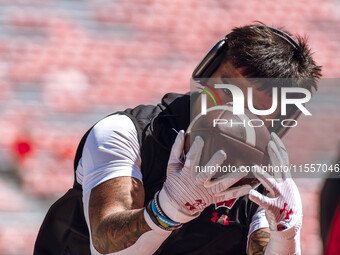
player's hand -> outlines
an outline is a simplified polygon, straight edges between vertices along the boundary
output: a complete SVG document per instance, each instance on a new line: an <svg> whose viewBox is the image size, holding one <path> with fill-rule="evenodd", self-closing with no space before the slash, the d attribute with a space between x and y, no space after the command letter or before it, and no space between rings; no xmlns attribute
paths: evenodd
<svg viewBox="0 0 340 255"><path fill-rule="evenodd" d="M258 179L268 192L267 196L261 194L255 190L251 190L249 194L249 199L265 209L268 222L271 231L271 240L267 248L266 254L277 254L277 252L282 252L279 254L299 254L300 247L299 244L299 233L302 223L302 204L298 188L291 177L289 172L283 170L288 170L289 163L288 154L283 144L279 138L275 133L271 134L272 139L268 145L268 152L270 157L271 165L277 170L282 169L273 176L266 172L258 166L253 167L254 176ZM289 253L282 253L283 250L287 251ZM276 243L272 239L277 239ZM285 168L279 166L287 166Z"/></svg>
<svg viewBox="0 0 340 255"><path fill-rule="evenodd" d="M183 130L181 130L178 135L173 145L168 163L167 172L167 177L162 189L159 194L159 199L160 207L167 216L174 221L184 223L195 218L207 207L212 204L240 197L249 193L251 186L245 185L234 188L229 188L235 183L247 175L247 173L237 172L229 174L222 178L211 180L216 172L212 170L221 165L225 160L227 155L221 150L216 152L211 158L207 164L205 169L209 169L211 171L203 172L195 171L199 163L204 143L202 137L196 137L186 156L184 164L181 162L180 157L182 153L185 139Z"/></svg>
<svg viewBox="0 0 340 255"><path fill-rule="evenodd" d="M251 190L249 194L250 199L265 209L270 228L272 230L280 230L290 228L298 224L301 224L302 214L302 205L300 195L296 185L290 176L291 173L284 171L288 169L280 166L289 166L288 154L283 144L279 138L275 133L272 133L272 139L268 145L268 152L270 157L271 165L276 169L274 177L273 177L258 166L253 167L255 177L261 182L268 192L267 196L261 194L255 190Z"/></svg>

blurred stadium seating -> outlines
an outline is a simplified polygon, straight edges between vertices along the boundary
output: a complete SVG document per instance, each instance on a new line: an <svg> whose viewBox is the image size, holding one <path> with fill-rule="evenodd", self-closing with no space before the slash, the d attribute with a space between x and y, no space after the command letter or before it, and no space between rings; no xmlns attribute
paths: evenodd
<svg viewBox="0 0 340 255"><path fill-rule="evenodd" d="M283 26L290 31L308 36L318 62L323 68L324 77L339 78L340 58L340 0L281 0L277 1L235 0L224 1L164 0L99 1L83 0L0 0L0 201L0 255L32 254L34 241L40 224L49 205L72 185L73 177L72 162L76 147L83 133L96 121L109 113L139 104L156 103L165 92L188 92L191 73L195 66L214 43L236 26L245 25L257 20L273 26ZM327 83L320 91L320 97L313 106L313 118L302 120L300 126L286 136L285 141L290 152L292 163L301 164L308 162L331 162L339 140L339 90ZM303 253L310 255L321 254L321 245L318 233L318 193L322 179L307 180L299 179L298 183L303 197L305 214L302 238Z"/></svg>

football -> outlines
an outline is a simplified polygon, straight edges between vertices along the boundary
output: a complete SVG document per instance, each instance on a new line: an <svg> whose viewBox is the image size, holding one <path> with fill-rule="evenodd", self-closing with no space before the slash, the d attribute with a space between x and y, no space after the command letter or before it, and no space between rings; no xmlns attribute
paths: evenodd
<svg viewBox="0 0 340 255"><path fill-rule="evenodd" d="M216 169L215 179L220 177L243 166L249 169L254 165L268 164L267 146L270 139L270 135L268 130L262 121L248 110L244 109L244 115L233 115L232 106L223 105L210 108L205 115L201 114L197 115L191 122L186 132L185 139L185 153L187 153L196 136L200 136L204 141L204 145L200 161L199 166L195 166L195 172L202 171L208 171L204 167L215 152L222 149L227 154L227 158L219 169ZM255 186L259 183L250 172L246 177L233 186L247 184Z"/></svg>

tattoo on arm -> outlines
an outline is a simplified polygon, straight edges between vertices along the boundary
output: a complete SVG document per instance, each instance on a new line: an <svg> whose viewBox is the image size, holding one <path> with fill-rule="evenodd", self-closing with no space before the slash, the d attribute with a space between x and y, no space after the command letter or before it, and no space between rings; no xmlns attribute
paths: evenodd
<svg viewBox="0 0 340 255"><path fill-rule="evenodd" d="M269 228L263 228L257 230L252 233L249 239L248 251L248 255L262 255L264 254L268 243L270 238L270 232Z"/></svg>
<svg viewBox="0 0 340 255"><path fill-rule="evenodd" d="M104 221L102 222L102 226L99 235L93 235L93 243L95 247L103 253L110 253L124 249L134 244L142 234L150 230L151 230L147 224L144 219L144 214L143 209L137 209L124 212L121 212L113 214Z"/></svg>
<svg viewBox="0 0 340 255"><path fill-rule="evenodd" d="M99 185L93 189L92 188L90 199L89 214L91 225L92 241L95 248L101 253L110 253L119 251L133 245L143 233L151 230L144 218L144 189L140 181L130 177L119 177Z"/></svg>

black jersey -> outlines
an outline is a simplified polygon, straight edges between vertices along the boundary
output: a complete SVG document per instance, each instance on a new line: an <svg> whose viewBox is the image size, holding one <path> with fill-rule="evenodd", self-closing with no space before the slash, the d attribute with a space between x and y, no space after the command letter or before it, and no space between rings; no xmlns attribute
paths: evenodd
<svg viewBox="0 0 340 255"><path fill-rule="evenodd" d="M205 209L199 217L183 225L180 229L173 231L154 254L171 255L221 254L230 255L246 254L247 237L251 220L258 206L249 200L247 195L237 200L227 201L212 205ZM198 95L169 93L163 97L161 103L155 106L151 105L142 105L118 113L127 115L133 122L137 130L141 153L141 168L145 193L145 205L153 198L155 193L161 189L166 177L166 170L171 148L177 135L175 131L186 130L190 121L190 100ZM74 187L53 205L46 216L37 238L34 254L90 254L89 247L89 235L83 212L81 186L75 180ZM83 137L78 147L74 163L75 171L81 157L84 144L91 128Z"/></svg>
<svg viewBox="0 0 340 255"><path fill-rule="evenodd" d="M155 254L167 254L171 255L180 254L230 254L234 255L241 254L246 254L247 238L249 227L252 217L257 210L258 206L249 200L247 195L235 201L226 201L216 205L212 205L205 209L199 217L187 223L181 228L173 232L164 242ZM163 97L161 104L154 106L139 106L133 109L129 109L124 112L133 120L140 135L143 183L145 189L146 203L151 200L156 192L161 189L166 177L166 170L171 148L177 135L175 131L186 130L189 125L190 119L190 100L198 96L188 94L184 95L176 94L168 94Z"/></svg>

